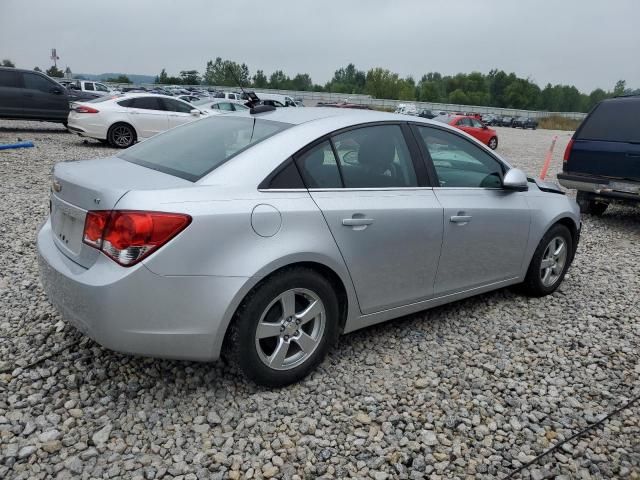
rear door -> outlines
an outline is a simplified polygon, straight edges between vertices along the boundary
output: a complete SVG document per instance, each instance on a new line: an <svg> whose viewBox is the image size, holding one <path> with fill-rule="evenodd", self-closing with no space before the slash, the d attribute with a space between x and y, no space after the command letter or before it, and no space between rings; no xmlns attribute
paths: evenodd
<svg viewBox="0 0 640 480"><path fill-rule="evenodd" d="M150 97L137 97L132 99L131 106L128 111L128 115L132 124L136 130L139 138L148 138L169 128L168 112L166 110L159 97L148 96Z"/></svg>
<svg viewBox="0 0 640 480"><path fill-rule="evenodd" d="M194 106L182 101L176 99L162 98L161 100L163 103L168 115L169 129L190 122L200 117L189 113L196 108Z"/></svg>
<svg viewBox="0 0 640 480"><path fill-rule="evenodd" d="M400 124L383 124L357 128L338 134L313 146L297 157L296 161L312 197L321 210L337 244L352 278L362 313L371 313L424 300L433 295L433 286L442 239L442 210L431 188L426 186L426 168L418 162L415 143L407 143L406 131Z"/></svg>
<svg viewBox="0 0 640 480"><path fill-rule="evenodd" d="M434 188L435 195L444 209L444 232L442 248L435 284L435 295L445 295L519 277L529 236L530 213L525 192L502 190L502 178L506 167L481 147L455 133L432 127L415 125L417 136L423 143L425 154L430 158L440 187Z"/></svg>
<svg viewBox="0 0 640 480"><path fill-rule="evenodd" d="M67 119L69 111L69 104L65 88L41 74L34 72L22 72L23 84L24 88L22 92L22 106L26 115L33 118L63 120Z"/></svg>
<svg viewBox="0 0 640 480"><path fill-rule="evenodd" d="M0 117L20 117L25 114L22 107L23 101L22 95L24 91L20 88L21 84L21 78L19 72L9 69L0 69Z"/></svg>
<svg viewBox="0 0 640 480"><path fill-rule="evenodd" d="M640 182L640 98L620 98L602 102L597 106L579 128L574 137L574 142L567 162L564 167L565 172L591 175L616 179L625 179Z"/></svg>

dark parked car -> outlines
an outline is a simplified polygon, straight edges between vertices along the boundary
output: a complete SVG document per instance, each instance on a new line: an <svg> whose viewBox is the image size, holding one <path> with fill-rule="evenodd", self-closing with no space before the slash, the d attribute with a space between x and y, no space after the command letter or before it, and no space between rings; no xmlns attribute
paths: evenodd
<svg viewBox="0 0 640 480"><path fill-rule="evenodd" d="M514 128L521 128L526 129L530 128L534 130L538 127L538 123L535 119L527 117L518 117L513 120L511 126Z"/></svg>
<svg viewBox="0 0 640 480"><path fill-rule="evenodd" d="M500 122L500 126L507 127L511 127L515 118L513 117L505 116L501 118Z"/></svg>
<svg viewBox="0 0 640 480"><path fill-rule="evenodd" d="M574 134L568 144L564 154L563 172L557 176L560 184L578 191L577 200L583 213L602 215L611 201L640 203L640 96L630 96L605 100L596 105Z"/></svg>
<svg viewBox="0 0 640 480"><path fill-rule="evenodd" d="M0 118L9 119L23 119L59 122L66 125L69 111L69 101L67 89L43 73L28 70L0 67Z"/></svg>
<svg viewBox="0 0 640 480"><path fill-rule="evenodd" d="M425 109L423 109L419 112L418 116L423 118L432 119L436 117L437 115L433 112L431 110Z"/></svg>

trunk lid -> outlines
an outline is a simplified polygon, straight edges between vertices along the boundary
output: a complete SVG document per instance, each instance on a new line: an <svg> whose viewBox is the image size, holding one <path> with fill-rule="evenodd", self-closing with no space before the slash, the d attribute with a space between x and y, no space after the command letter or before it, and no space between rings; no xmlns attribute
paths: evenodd
<svg viewBox="0 0 640 480"><path fill-rule="evenodd" d="M633 143L591 140L576 138L574 142L568 160L563 169L569 173L592 175L600 177L631 180L640 182L640 144Z"/></svg>
<svg viewBox="0 0 640 480"><path fill-rule="evenodd" d="M185 187L194 184L186 180L137 165L115 157L84 161L59 163L54 167L51 200L51 221L54 240L59 249L68 257L77 263L87 268L91 266L99 253L99 251L83 243L82 239L86 214L90 210L112 210L126 193L132 190L158 190Z"/></svg>

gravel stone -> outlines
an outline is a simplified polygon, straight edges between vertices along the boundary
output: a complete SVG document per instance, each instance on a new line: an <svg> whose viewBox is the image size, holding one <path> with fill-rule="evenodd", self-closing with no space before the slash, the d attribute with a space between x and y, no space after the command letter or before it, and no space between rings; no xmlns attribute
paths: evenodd
<svg viewBox="0 0 640 480"><path fill-rule="evenodd" d="M84 141L57 124L0 120L0 143L33 139L36 148L0 152L0 385L0 478L30 479L121 478L159 479L226 478L474 478L483 479L504 478L514 469L640 394L640 274L640 208L612 205L602 217L584 216L579 249L570 271L556 294L542 298L527 298L510 289L492 292L345 335L316 372L296 385L274 391L248 384L223 362L197 363L133 357L105 350L67 324L49 302L39 283L35 234L48 213L52 166L59 162L108 156L118 152L92 140ZM543 459L522 474L523 479L640 478L640 405L636 404ZM558 136L548 179L554 180L571 132L498 128L500 154L532 176L537 176L553 136ZM81 342L33 366L27 365L76 340Z"/></svg>

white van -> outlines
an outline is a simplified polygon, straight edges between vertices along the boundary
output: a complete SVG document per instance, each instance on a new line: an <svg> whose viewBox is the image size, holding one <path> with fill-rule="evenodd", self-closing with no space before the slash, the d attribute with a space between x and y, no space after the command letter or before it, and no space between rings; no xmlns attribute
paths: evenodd
<svg viewBox="0 0 640 480"><path fill-rule="evenodd" d="M256 94L261 101L266 105L271 105L275 107L298 107L298 106L292 97L287 95L276 94L256 92Z"/></svg>

